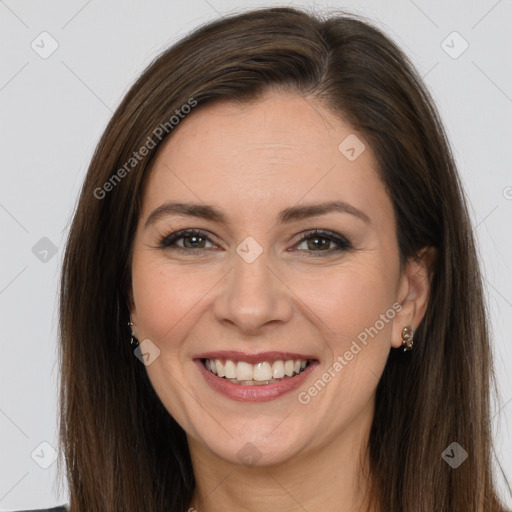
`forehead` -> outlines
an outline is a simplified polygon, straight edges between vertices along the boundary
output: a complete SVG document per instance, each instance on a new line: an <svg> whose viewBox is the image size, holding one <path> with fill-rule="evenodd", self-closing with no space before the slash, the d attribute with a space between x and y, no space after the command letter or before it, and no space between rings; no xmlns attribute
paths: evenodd
<svg viewBox="0 0 512 512"><path fill-rule="evenodd" d="M184 120L159 151L148 180L144 201L144 210L157 207L160 203L177 198L224 205L228 202L237 206L240 214L263 209L269 212L302 201L346 200L362 210L368 209L378 216L389 212L390 205L384 186L378 176L376 162L371 149L361 135L310 97L280 93L269 93L260 100L241 105L233 102L218 102L197 109Z"/></svg>

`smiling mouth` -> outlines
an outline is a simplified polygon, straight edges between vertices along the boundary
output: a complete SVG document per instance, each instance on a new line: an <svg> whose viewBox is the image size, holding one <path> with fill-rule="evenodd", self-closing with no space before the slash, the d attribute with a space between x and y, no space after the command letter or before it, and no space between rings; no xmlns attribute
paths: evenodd
<svg viewBox="0 0 512 512"><path fill-rule="evenodd" d="M245 386L258 386L276 383L293 378L303 372L312 362L311 360L299 359L280 359L273 361L264 361L253 364L243 361L237 361L229 359L201 359L204 366L209 372L217 376L234 384Z"/></svg>

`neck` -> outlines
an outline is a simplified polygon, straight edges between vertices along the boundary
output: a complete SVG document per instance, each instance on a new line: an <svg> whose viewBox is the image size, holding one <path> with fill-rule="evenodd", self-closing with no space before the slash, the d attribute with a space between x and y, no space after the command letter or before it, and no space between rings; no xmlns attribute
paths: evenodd
<svg viewBox="0 0 512 512"><path fill-rule="evenodd" d="M193 464L196 483L196 488L190 507L198 512L254 512L264 510L270 512L290 512L300 510L322 510L322 512L377 512L376 509L369 509L367 500L369 463L366 451L372 415L368 416L363 426L359 420L328 442L320 446L316 445L309 450L298 454L291 459L275 465L249 467L235 464L215 456L196 441L189 437L189 446Z"/></svg>

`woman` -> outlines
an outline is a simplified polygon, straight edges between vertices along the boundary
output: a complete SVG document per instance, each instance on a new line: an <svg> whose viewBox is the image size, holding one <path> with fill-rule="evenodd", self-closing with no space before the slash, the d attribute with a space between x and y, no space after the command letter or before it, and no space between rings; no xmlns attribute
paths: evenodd
<svg viewBox="0 0 512 512"><path fill-rule="evenodd" d="M467 209L447 140L431 99L403 52L376 28L355 16L341 15L324 20L293 8L257 10L217 21L195 31L156 59L128 92L105 131L89 168L68 239L61 288L61 437L70 491L70 512L118 511L319 510L327 511L503 511L492 476L489 387L492 371L481 281Z"/></svg>

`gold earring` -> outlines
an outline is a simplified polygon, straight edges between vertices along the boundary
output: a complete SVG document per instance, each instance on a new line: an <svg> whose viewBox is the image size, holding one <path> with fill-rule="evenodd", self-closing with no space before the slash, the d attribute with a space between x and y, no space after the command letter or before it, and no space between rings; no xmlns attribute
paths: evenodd
<svg viewBox="0 0 512 512"><path fill-rule="evenodd" d="M404 350L404 351L408 351L412 349L413 348L413 344L414 332L412 328L413 327L408 326L403 328L402 335L402 346Z"/></svg>

